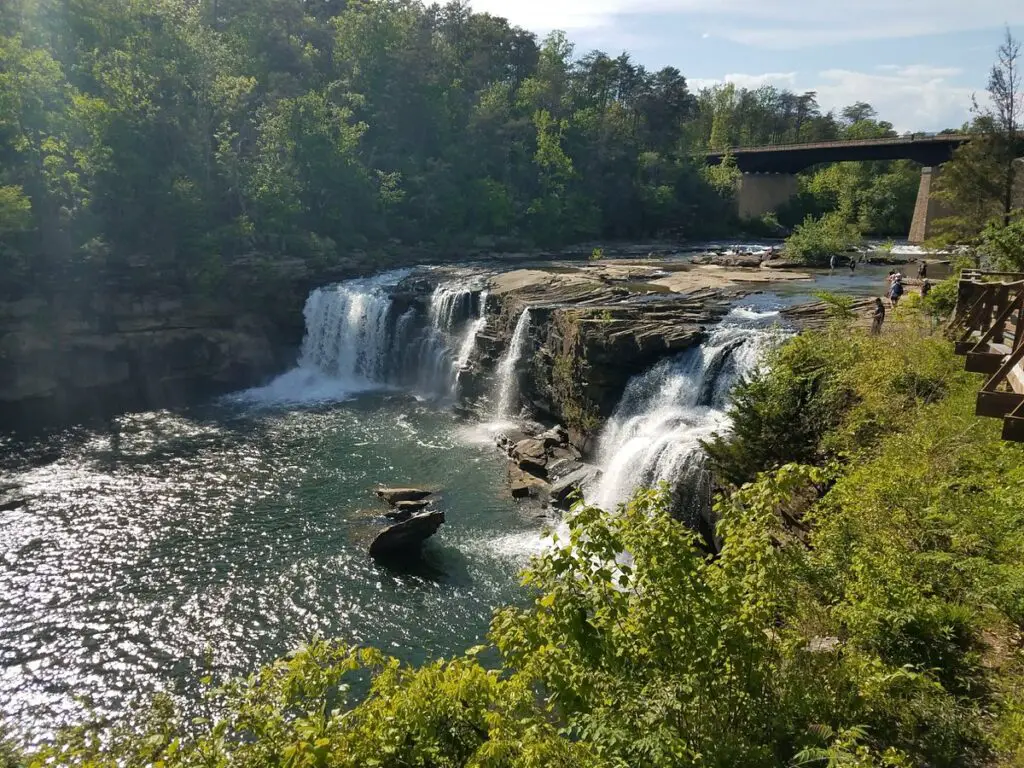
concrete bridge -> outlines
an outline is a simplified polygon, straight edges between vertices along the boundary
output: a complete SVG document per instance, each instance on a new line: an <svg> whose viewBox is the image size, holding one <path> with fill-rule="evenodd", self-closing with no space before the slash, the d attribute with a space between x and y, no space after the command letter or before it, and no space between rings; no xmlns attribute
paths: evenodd
<svg viewBox="0 0 1024 768"><path fill-rule="evenodd" d="M965 134L945 134L937 135L915 134L902 137L733 148L725 151L706 153L705 160L708 165L718 165L728 156L733 157L739 170L743 173L737 193L738 212L741 218L750 219L778 209L798 193L796 174L814 165L848 161L889 161L903 158L922 164L922 176L909 241L918 244L930 236L934 220L951 214L940 202L931 196L932 184L937 178L942 164L950 159L954 150L972 138Z"/></svg>

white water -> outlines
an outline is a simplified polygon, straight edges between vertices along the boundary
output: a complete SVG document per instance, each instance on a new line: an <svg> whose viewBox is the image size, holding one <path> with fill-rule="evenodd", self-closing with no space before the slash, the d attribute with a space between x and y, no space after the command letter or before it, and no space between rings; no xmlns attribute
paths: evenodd
<svg viewBox="0 0 1024 768"><path fill-rule="evenodd" d="M692 504L698 508L704 501L697 497L709 487L702 481L704 456L699 442L729 429L729 420L725 410L729 392L739 377L753 371L766 347L778 333L765 327L776 316L738 308L727 315L705 343L675 358L663 361L630 381L615 412L603 430L598 442L598 462L604 473L585 493L589 502L606 510L612 510L629 499L637 489L666 482L674 489L687 486Z"/></svg>
<svg viewBox="0 0 1024 768"><path fill-rule="evenodd" d="M499 362L496 381L497 388L496 407L495 415L498 420L506 419L512 416L512 412L518 392L518 365L523 352L524 343L526 339L530 324L530 311L527 307L518 318L509 348Z"/></svg>
<svg viewBox="0 0 1024 768"><path fill-rule="evenodd" d="M245 399L272 404L343 400L359 392L395 387L431 397L450 397L455 393L458 373L472 353L486 299L480 301L481 318L473 318L473 288L465 282L443 282L434 289L425 312L413 306L400 306L392 297L393 290L410 272L404 269L317 289L308 296L304 312L306 330L297 367L274 380L268 386L247 392Z"/></svg>
<svg viewBox="0 0 1024 768"><path fill-rule="evenodd" d="M480 293L477 314L477 319L470 323L461 343L455 365L456 373L460 372L465 369L469 362L475 347L477 337L486 324L486 306L489 294L488 290L484 290Z"/></svg>

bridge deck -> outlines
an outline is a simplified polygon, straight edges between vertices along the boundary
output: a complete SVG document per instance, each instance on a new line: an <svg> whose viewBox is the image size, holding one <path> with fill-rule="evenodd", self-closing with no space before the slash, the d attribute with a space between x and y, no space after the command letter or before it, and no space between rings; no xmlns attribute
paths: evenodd
<svg viewBox="0 0 1024 768"><path fill-rule="evenodd" d="M979 392L976 410L977 415L1004 419L1003 439L1024 443L1024 273L1005 273L965 271L960 282L954 327L963 331L955 346L956 353L966 357L965 366L968 371L985 374L987 378Z"/></svg>
<svg viewBox="0 0 1024 768"><path fill-rule="evenodd" d="M741 171L753 173L794 173L820 163L856 161L910 159L928 166L940 165L951 157L953 150L972 138L964 134L948 134L932 135L915 134L908 136L853 140L744 147L735 147L719 152L705 153L705 162L710 165L719 165L726 156L734 157Z"/></svg>

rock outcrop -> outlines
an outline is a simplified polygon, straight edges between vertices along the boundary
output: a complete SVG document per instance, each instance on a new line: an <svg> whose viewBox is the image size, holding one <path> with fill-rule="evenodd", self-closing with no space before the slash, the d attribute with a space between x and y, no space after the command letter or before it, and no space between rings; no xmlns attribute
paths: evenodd
<svg viewBox="0 0 1024 768"><path fill-rule="evenodd" d="M514 436L519 439L513 442L508 435L499 435L497 445L505 451L509 459L508 476L511 495L518 500L532 500L545 507L550 505L568 510L575 493L600 474L600 470L581 461L581 453L571 444L569 431L560 426L542 432L538 429L516 430Z"/></svg>
<svg viewBox="0 0 1024 768"><path fill-rule="evenodd" d="M436 533L445 520L443 511L431 511L413 515L408 519L387 528L378 535L371 544L369 551L370 556L376 559L391 559L417 556L424 542Z"/></svg>
<svg viewBox="0 0 1024 768"><path fill-rule="evenodd" d="M434 491L418 488L390 488L382 487L375 491L376 495L390 505L395 506L407 502L420 502L432 495Z"/></svg>

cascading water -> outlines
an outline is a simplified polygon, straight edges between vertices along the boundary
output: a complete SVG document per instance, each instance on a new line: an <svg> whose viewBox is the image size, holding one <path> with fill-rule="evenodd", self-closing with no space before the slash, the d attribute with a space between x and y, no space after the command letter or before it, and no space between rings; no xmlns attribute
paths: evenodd
<svg viewBox="0 0 1024 768"><path fill-rule="evenodd" d="M725 411L728 394L739 377L754 370L765 348L778 334L765 327L778 313L761 314L745 310L733 310L712 333L704 344L675 358L661 362L645 373L631 380L615 412L600 436L598 447L598 462L603 470L601 477L586 491L588 502L610 511L625 501L640 487L652 487L666 481L674 490L684 489L676 502L687 508L679 511L695 517L705 511L708 485L703 469L704 456L700 442L729 428L729 420Z"/></svg>
<svg viewBox="0 0 1024 768"><path fill-rule="evenodd" d="M499 420L511 417L515 399L518 393L518 364L523 352L524 345L530 326L530 309L525 308L517 321L509 348L501 359L497 368L496 389L497 394L495 415Z"/></svg>
<svg viewBox="0 0 1024 768"><path fill-rule="evenodd" d="M486 307L489 293L486 289L480 293L478 307L477 318L470 323L461 343L455 364L456 376L467 367L475 347L478 336L486 324Z"/></svg>
<svg viewBox="0 0 1024 768"><path fill-rule="evenodd" d="M473 318L473 286L463 282L444 282L435 287L426 308L394 299L394 289L411 272L396 271L313 290L304 309L306 331L297 368L282 376L263 389L249 393L258 400L293 402L341 399L356 392L385 387L405 388L428 396L443 397L454 394L464 353L467 360L483 317Z"/></svg>

